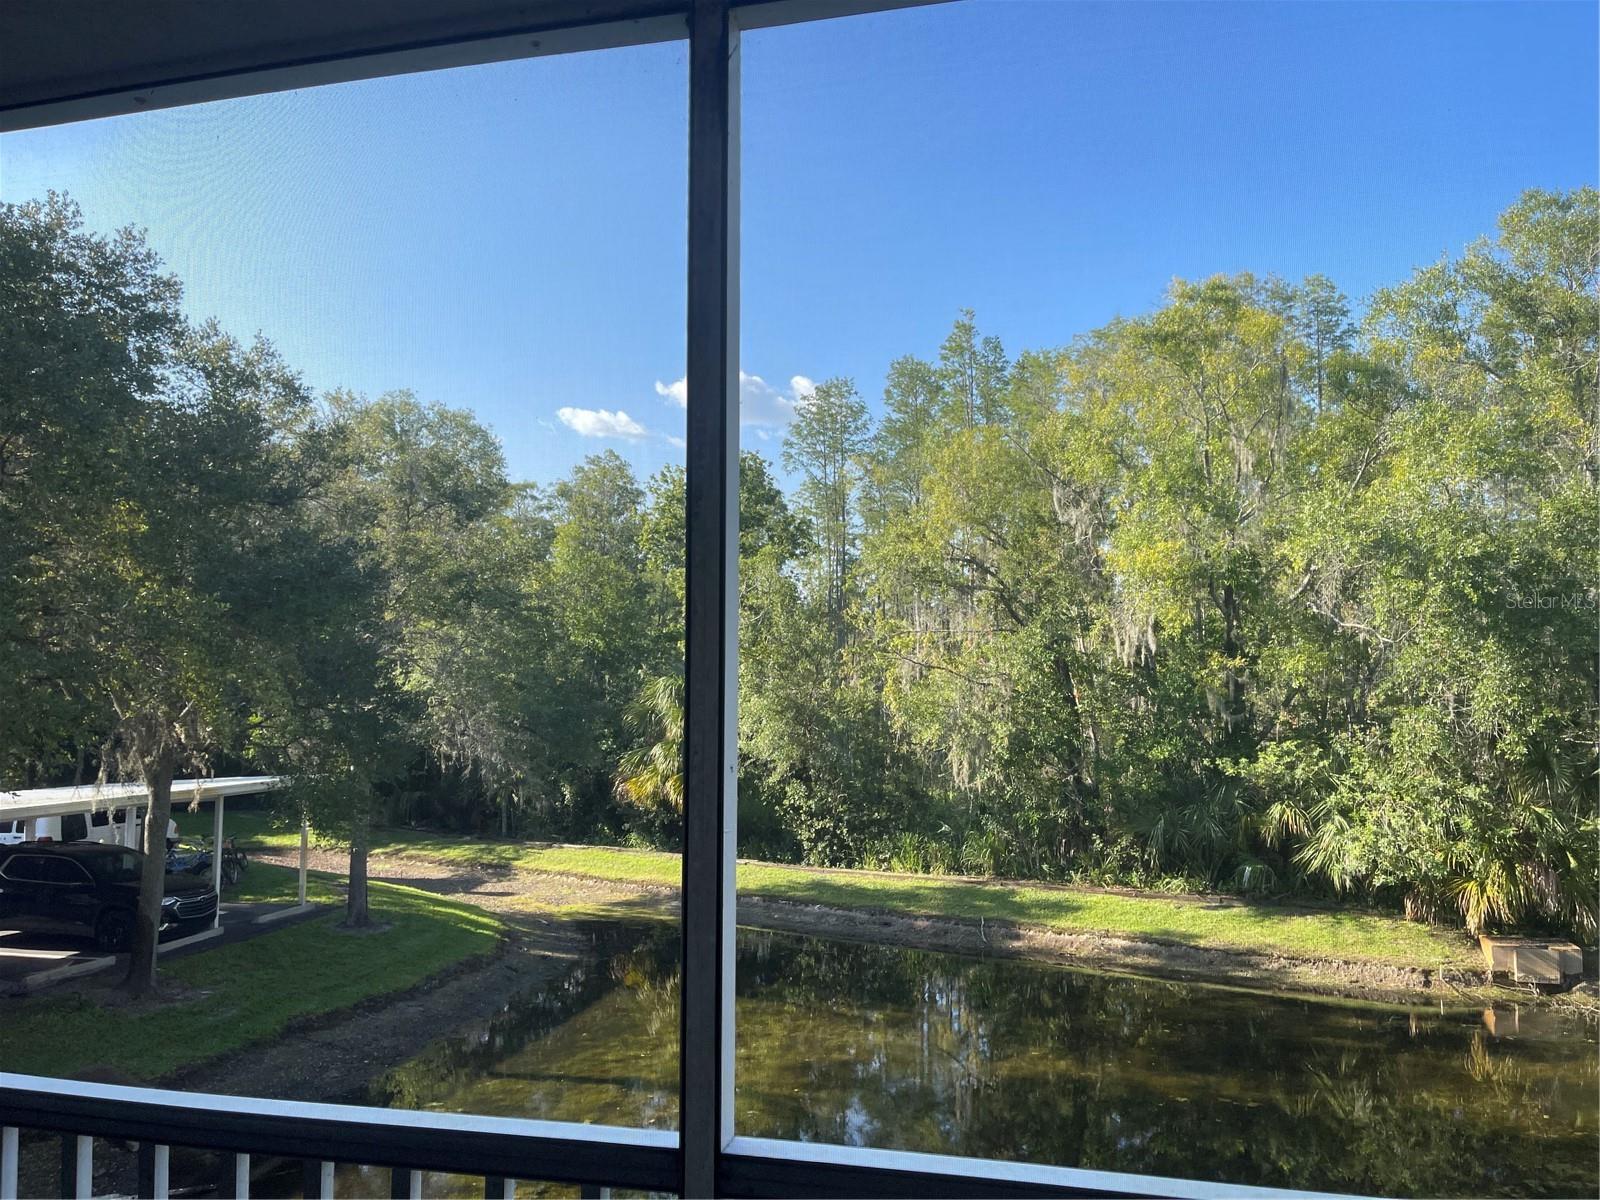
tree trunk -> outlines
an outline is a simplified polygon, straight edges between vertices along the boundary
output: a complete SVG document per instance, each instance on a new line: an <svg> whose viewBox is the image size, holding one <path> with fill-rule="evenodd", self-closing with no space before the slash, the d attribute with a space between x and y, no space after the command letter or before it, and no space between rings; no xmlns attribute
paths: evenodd
<svg viewBox="0 0 1600 1200"><path fill-rule="evenodd" d="M352 819L347 901L345 925L356 929L370 925L367 878L367 861L371 819L370 798L364 798L356 804Z"/></svg>
<svg viewBox="0 0 1600 1200"><path fill-rule="evenodd" d="M1224 619L1223 655L1229 661L1225 671L1226 706L1224 717L1227 733L1232 734L1243 728L1245 720L1245 681L1236 661L1241 652L1238 635L1241 621L1240 604L1232 584L1225 584L1222 590L1221 608Z"/></svg>
<svg viewBox="0 0 1600 1200"><path fill-rule="evenodd" d="M166 836L171 810L171 789L174 767L171 756L165 754L154 760L143 760L141 772L150 798L144 829L145 852L129 964L123 987L132 996L147 996L156 989L156 957L167 860Z"/></svg>

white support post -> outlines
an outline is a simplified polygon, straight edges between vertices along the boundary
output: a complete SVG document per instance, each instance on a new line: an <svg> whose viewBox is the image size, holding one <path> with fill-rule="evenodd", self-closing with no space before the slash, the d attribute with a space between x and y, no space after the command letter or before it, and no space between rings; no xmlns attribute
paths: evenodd
<svg viewBox="0 0 1600 1200"><path fill-rule="evenodd" d="M18 1177L19 1131L17 1127L5 1126L0 1131L0 1200L18 1200Z"/></svg>
<svg viewBox="0 0 1600 1200"><path fill-rule="evenodd" d="M409 1200L421 1200L422 1194L422 1171L412 1169L409 1173L408 1188L408 1194Z"/></svg>
<svg viewBox="0 0 1600 1200"><path fill-rule="evenodd" d="M331 1161L321 1161L319 1169L318 1200L333 1200L334 1196L335 1176L335 1163Z"/></svg>
<svg viewBox="0 0 1600 1200"><path fill-rule="evenodd" d="M220 927L222 882L222 855L224 820L224 798L219 794L214 801L214 831L212 851L212 875L213 889L217 897L217 906L214 915L213 928Z"/></svg>
<svg viewBox="0 0 1600 1200"><path fill-rule="evenodd" d="M309 848L309 829L307 820L303 818L301 823L298 870L298 904L303 907L307 904L307 875Z"/></svg>
<svg viewBox="0 0 1600 1200"><path fill-rule="evenodd" d="M246 1153L235 1153L234 1158L234 1188L233 1195L236 1200L249 1200L250 1190L250 1155Z"/></svg>
<svg viewBox="0 0 1600 1200"><path fill-rule="evenodd" d="M79 1134L76 1138L75 1149L74 1194L75 1200L89 1200L93 1195L93 1137Z"/></svg>
<svg viewBox="0 0 1600 1200"><path fill-rule="evenodd" d="M170 1184L170 1147L163 1144L154 1145L153 1163L153 1200L168 1200Z"/></svg>

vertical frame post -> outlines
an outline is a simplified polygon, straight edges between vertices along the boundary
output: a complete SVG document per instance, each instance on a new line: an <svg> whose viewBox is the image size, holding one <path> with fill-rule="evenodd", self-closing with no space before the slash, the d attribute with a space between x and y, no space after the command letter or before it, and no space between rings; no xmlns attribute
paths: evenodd
<svg viewBox="0 0 1600 1200"><path fill-rule="evenodd" d="M733 1135L733 1021L737 743L738 493L738 196L738 38L726 0L694 0L690 18L687 360L685 761L680 1068L681 1195L689 1200L716 1195L719 1156Z"/></svg>
<svg viewBox="0 0 1600 1200"><path fill-rule="evenodd" d="M136 1156L136 1194L142 1198L154 1198L157 1194L155 1183L155 1166L156 1144L146 1140L139 1143Z"/></svg>

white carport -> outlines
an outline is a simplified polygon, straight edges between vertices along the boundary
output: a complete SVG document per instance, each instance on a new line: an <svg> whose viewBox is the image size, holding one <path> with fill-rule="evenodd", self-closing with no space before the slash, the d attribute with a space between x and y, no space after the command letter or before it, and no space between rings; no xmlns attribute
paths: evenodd
<svg viewBox="0 0 1600 1200"><path fill-rule="evenodd" d="M127 782L94 784L0 792L0 822L19 821L27 824L46 817L96 813L125 808L127 817L122 824L124 843L136 848L140 809L149 807L149 789L142 783ZM263 776L176 780L171 783L172 806L211 803L214 807L214 836L212 858L213 884L219 899L216 921L220 922L221 872L225 801L228 796L253 795L282 788L287 781L281 776ZM307 904L308 828L302 821L298 875L299 905Z"/></svg>

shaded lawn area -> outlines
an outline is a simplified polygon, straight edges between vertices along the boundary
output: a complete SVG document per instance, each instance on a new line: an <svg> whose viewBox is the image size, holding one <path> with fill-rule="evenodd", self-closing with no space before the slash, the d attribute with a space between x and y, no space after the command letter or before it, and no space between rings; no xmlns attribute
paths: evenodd
<svg viewBox="0 0 1600 1200"><path fill-rule="evenodd" d="M12 1071L61 1076L96 1068L142 1083L276 1035L296 1020L343 1009L372 998L409 989L445 969L494 949L505 926L489 912L411 888L372 882L370 896L374 919L391 925L382 933L354 934L340 931L338 912L161 965L162 983L182 998L155 1006L128 1009L102 1005L85 995L47 994L5 1004L5 1068ZM294 898L297 886L294 871L254 863L245 877L246 899ZM336 896L325 877L312 880L311 897L330 900Z"/></svg>
<svg viewBox="0 0 1600 1200"><path fill-rule="evenodd" d="M839 908L878 909L914 915L1003 921L1064 932L1093 933L1177 942L1205 948L1431 968L1442 966L1475 968L1481 963L1475 945L1459 930L1438 929L1378 913L1174 898L1156 893L1141 895L1111 894L1062 886L880 872L813 869L757 862L740 862L737 883L742 894ZM681 879L677 854L609 847L541 846L531 843L483 841L412 830L378 830L373 835L373 852L465 866L492 866L565 874L616 882L676 887ZM260 831L259 842L282 849L298 844L298 832L273 833L263 814L247 813ZM241 820L240 843L250 837Z"/></svg>

